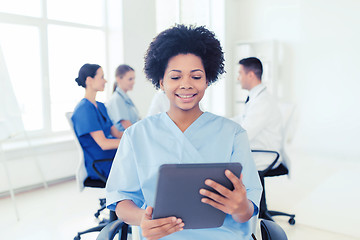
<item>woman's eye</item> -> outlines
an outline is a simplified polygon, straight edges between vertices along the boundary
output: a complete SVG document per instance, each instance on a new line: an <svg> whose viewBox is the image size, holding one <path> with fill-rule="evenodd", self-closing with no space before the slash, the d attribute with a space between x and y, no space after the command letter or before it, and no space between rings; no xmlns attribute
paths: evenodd
<svg viewBox="0 0 360 240"><path fill-rule="evenodd" d="M169 78L173 79L171 80L177 80L181 78L178 76L173 76Z"/></svg>
<svg viewBox="0 0 360 240"><path fill-rule="evenodd" d="M193 79L198 80L199 80L203 77L199 76L193 76Z"/></svg>

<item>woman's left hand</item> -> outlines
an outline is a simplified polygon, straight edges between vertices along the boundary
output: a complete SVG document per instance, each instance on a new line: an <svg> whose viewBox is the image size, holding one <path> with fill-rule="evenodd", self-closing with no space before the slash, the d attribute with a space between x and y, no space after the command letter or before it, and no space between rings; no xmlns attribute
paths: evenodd
<svg viewBox="0 0 360 240"><path fill-rule="evenodd" d="M200 194L206 197L201 199L202 202L210 205L228 214L232 215L233 219L238 222L244 222L250 219L252 215L254 210L253 205L247 198L246 192L246 188L242 182L242 173L238 179L231 171L227 170L225 172L226 177L231 181L234 187L232 191L228 189L220 184L212 180L208 179L204 183L221 194L218 194L205 189L200 189Z"/></svg>

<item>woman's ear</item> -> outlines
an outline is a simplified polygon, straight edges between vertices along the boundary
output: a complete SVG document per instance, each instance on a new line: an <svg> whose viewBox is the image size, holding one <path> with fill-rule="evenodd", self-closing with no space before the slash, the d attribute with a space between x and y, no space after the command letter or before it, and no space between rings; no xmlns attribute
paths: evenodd
<svg viewBox="0 0 360 240"><path fill-rule="evenodd" d="M118 84L119 85L120 85L121 77L120 76L116 76L116 79L115 79Z"/></svg>
<svg viewBox="0 0 360 240"><path fill-rule="evenodd" d="M93 78L92 78L89 76L87 77L85 82L86 86L90 86L88 85L91 84Z"/></svg>
<svg viewBox="0 0 360 240"><path fill-rule="evenodd" d="M163 92L164 91L163 80L164 79L161 79L159 80L160 88Z"/></svg>

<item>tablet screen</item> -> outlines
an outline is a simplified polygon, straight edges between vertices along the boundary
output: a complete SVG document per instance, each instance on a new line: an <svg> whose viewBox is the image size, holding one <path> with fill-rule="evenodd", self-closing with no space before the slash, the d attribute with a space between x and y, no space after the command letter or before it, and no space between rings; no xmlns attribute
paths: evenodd
<svg viewBox="0 0 360 240"><path fill-rule="evenodd" d="M165 164L160 167L157 188L153 217L154 219L172 216L182 219L185 224L184 228L189 229L210 228L219 227L223 224L226 214L223 212L207 204L200 202L203 197L198 191L202 188L215 191L204 183L206 179L211 179L232 190L233 188L231 181L225 175L225 169L229 170L239 177L242 169L241 163L203 163L201 164Z"/></svg>

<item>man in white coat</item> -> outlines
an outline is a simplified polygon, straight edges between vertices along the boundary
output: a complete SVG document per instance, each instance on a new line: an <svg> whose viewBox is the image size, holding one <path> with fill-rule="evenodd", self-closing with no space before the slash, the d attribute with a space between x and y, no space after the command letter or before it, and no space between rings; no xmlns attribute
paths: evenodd
<svg viewBox="0 0 360 240"><path fill-rule="evenodd" d="M243 89L249 90L249 95L245 103L244 112L235 118L233 120L239 123L247 132L250 143L251 150L267 150L280 151L282 142L282 120L281 113L277 104L277 100L271 95L261 80L263 71L262 63L259 59L252 57L250 58L246 58L239 61L239 80ZM259 171L263 170L270 165L273 160L274 160L271 155L261 153L253 154L257 168ZM276 167L281 163L279 162L273 167Z"/></svg>

